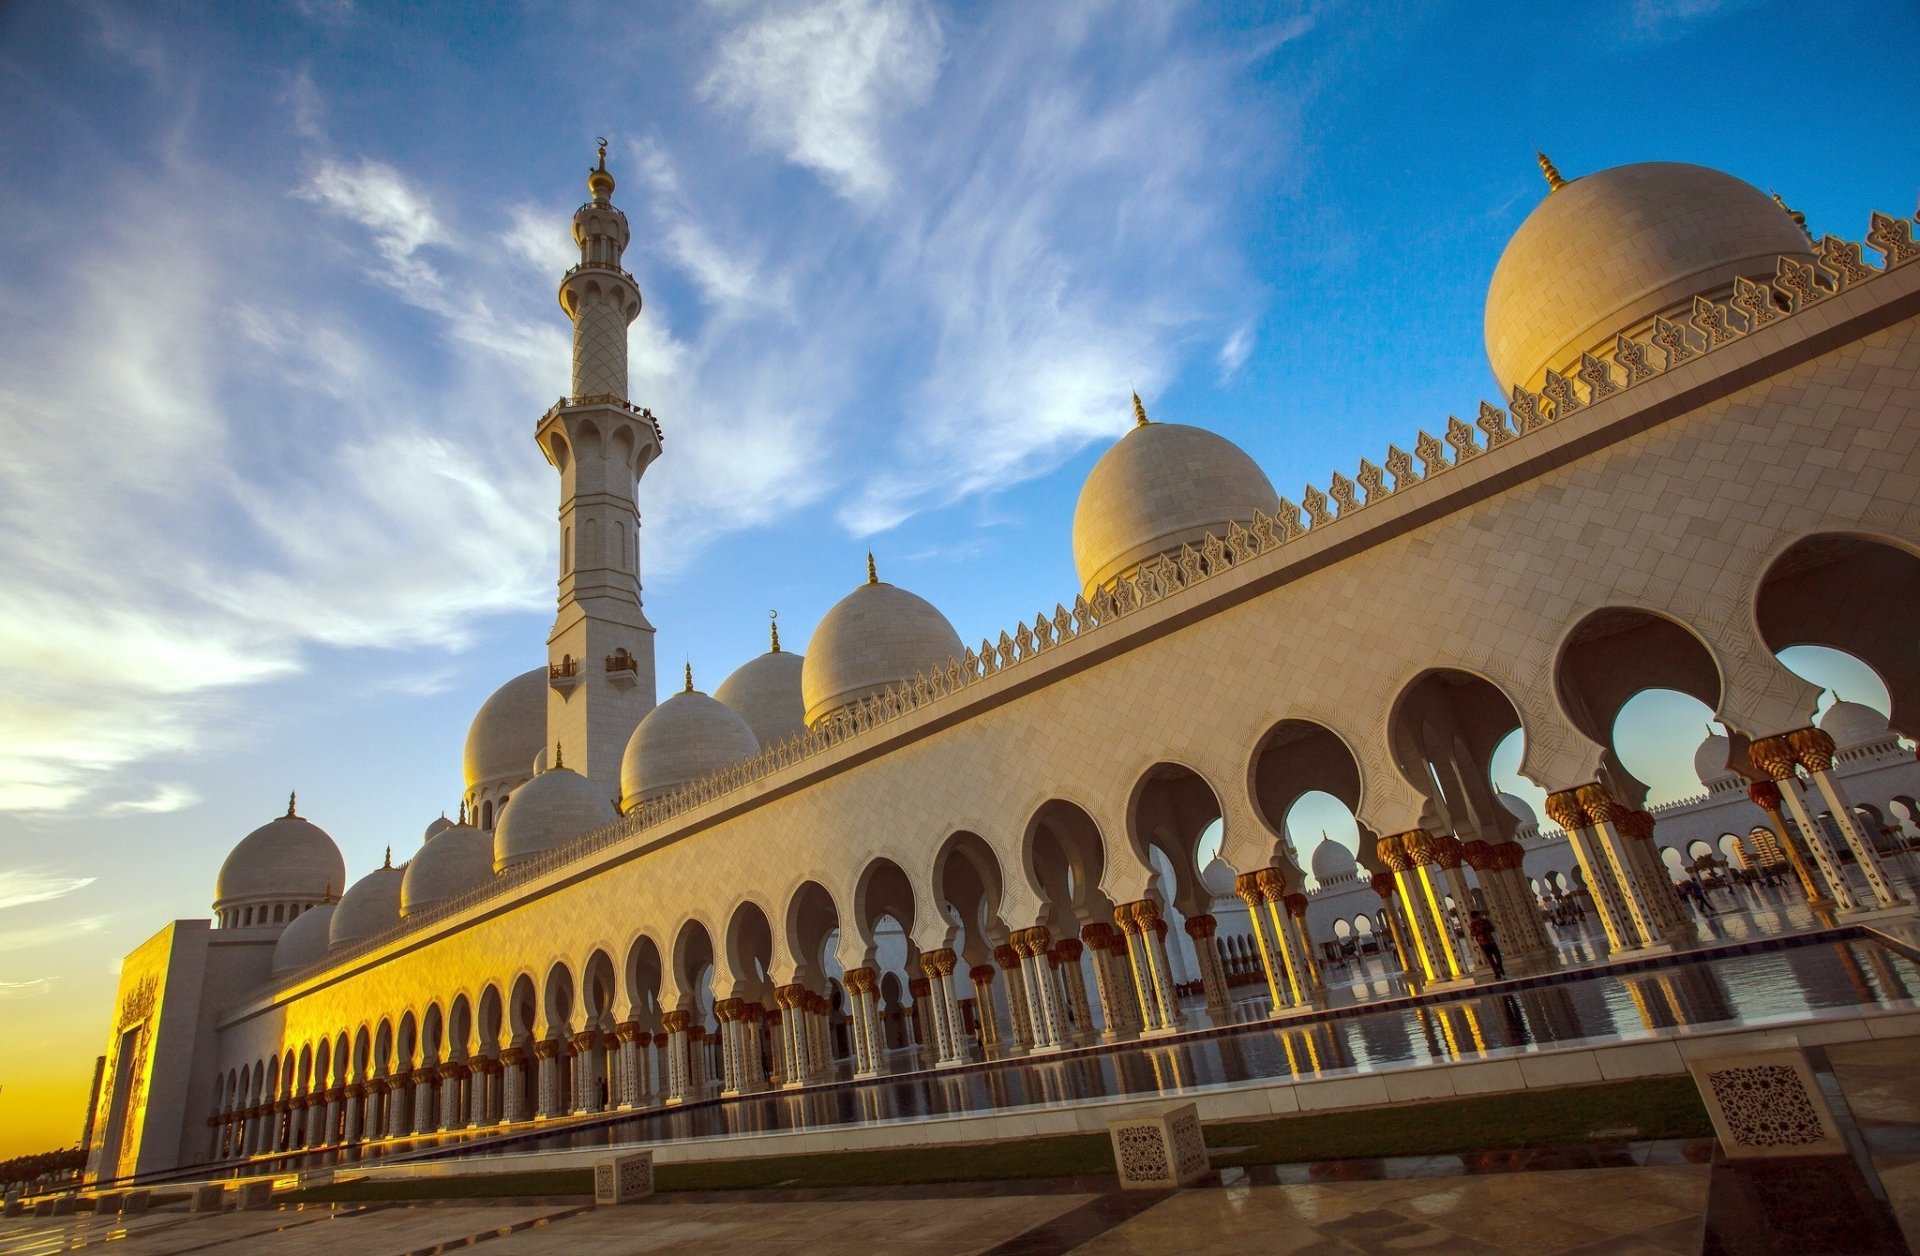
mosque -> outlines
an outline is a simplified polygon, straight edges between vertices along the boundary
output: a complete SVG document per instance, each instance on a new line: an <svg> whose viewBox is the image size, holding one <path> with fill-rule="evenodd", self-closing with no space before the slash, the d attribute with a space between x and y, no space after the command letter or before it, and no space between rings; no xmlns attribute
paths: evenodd
<svg viewBox="0 0 1920 1256"><path fill-rule="evenodd" d="M350 878L339 848L296 804L238 841L214 880L212 918L172 921L126 958L90 1127L91 1179L484 1129L1179 1035L1233 1018L1302 1016L1326 1005L1329 966L1348 942L1397 955L1409 987L1448 991L1492 979L1457 930L1462 904L1485 910L1521 975L1561 963L1538 908L1556 890L1583 898L1616 957L1661 955L1690 932L1673 880L1722 864L1789 867L1794 888L1844 920L1912 910L1888 875L1889 853L1915 837L1920 776L1903 736L1920 733L1920 268L1911 220L1874 213L1863 243L1812 234L1785 205L1728 174L1686 164L1640 163L1565 179L1542 157L1549 190L1500 257L1485 305L1485 341L1502 400L1445 417L1290 500L1246 453L1202 427L1135 418L1087 476L1072 523L1079 588L993 638L966 644L932 602L868 571L793 653L778 638L706 694L688 673L657 703L654 634L640 600L638 495L664 429L628 392L627 336L643 295L621 260L631 235L602 152L572 226L581 257L558 286L574 335L570 391L538 419L534 439L559 478L557 612L543 663L501 685L471 722L459 819L435 819L418 848ZM1719 725L1695 757L1703 795L1653 811L1611 743L1617 713L1649 686L1691 694ZM1893 718L1844 702L1812 721L1820 691L1779 664L1779 651L1810 643L1848 651L1887 681ZM1323 841L1302 864L1287 836L1287 813L1310 790L1333 795L1356 817L1359 852ZM1494 790L1489 757L1517 728L1549 823Z"/></svg>

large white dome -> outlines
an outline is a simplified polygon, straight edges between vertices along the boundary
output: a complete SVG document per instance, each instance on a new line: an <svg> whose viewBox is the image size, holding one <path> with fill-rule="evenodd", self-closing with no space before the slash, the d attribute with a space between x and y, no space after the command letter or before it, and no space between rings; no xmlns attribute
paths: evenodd
<svg viewBox="0 0 1920 1256"><path fill-rule="evenodd" d="M757 753L760 744L741 715L714 698L692 689L690 673L687 689L654 708L638 723L623 753L620 776L623 810L628 810Z"/></svg>
<svg viewBox="0 0 1920 1256"><path fill-rule="evenodd" d="M771 746L782 740L804 733L806 724L802 684L804 656L775 649L752 659L733 672L714 692L714 698L729 707L743 719L761 747Z"/></svg>
<svg viewBox="0 0 1920 1256"><path fill-rule="evenodd" d="M1538 826L1538 817L1533 807L1526 801L1512 794L1502 792L1497 795L1497 800L1516 820L1521 829Z"/></svg>
<svg viewBox="0 0 1920 1256"><path fill-rule="evenodd" d="M1887 738L1890 734L1889 719L1873 708L1862 704L1841 700L1834 703L1819 718L1818 727L1832 738L1838 749L1848 749Z"/></svg>
<svg viewBox="0 0 1920 1256"><path fill-rule="evenodd" d="M1183 544L1199 544L1209 532L1224 537L1231 523L1250 521L1256 511L1274 514L1279 497L1264 472L1242 449L1215 433L1186 425L1142 422L1136 425L1098 460L1083 485L1075 510L1072 538L1076 571L1087 595L1158 554L1177 552Z"/></svg>
<svg viewBox="0 0 1920 1256"><path fill-rule="evenodd" d="M1611 360L1617 334L1649 327L1657 314L1676 318L1690 312L1692 297L1730 292L1734 278L1771 279L1779 256L1809 257L1807 236L1780 205L1745 182L1717 170L1679 163L1642 163L1611 168L1568 181L1552 191L1518 228L1495 268L1485 308L1485 338L1491 367L1502 392L1517 384L1538 391L1549 368L1571 377L1584 350Z"/></svg>
<svg viewBox="0 0 1920 1256"><path fill-rule="evenodd" d="M337 845L323 829L292 813L291 802L288 813L252 831L235 846L223 863L215 882L213 910L259 903L303 903L327 901L340 894L346 883L345 862Z"/></svg>
<svg viewBox="0 0 1920 1256"><path fill-rule="evenodd" d="M1714 783L1737 774L1729 765L1730 743L1727 737L1709 731L1696 750L1693 762L1695 775L1702 785L1710 789Z"/></svg>
<svg viewBox="0 0 1920 1256"><path fill-rule="evenodd" d="M493 865L496 872L550 849L561 846L618 818L613 803L601 794L601 787L563 765L543 772L515 791L493 830Z"/></svg>
<svg viewBox="0 0 1920 1256"><path fill-rule="evenodd" d="M964 652L958 635L940 611L919 596L873 578L840 600L821 620L810 641L802 666L802 691L807 725L815 725L835 711L924 673L930 675Z"/></svg>
<svg viewBox="0 0 1920 1256"><path fill-rule="evenodd" d="M455 825L435 833L407 865L401 888L399 914L404 917L431 905L458 897L490 881L494 874L493 836L485 831L466 825Z"/></svg>
<svg viewBox="0 0 1920 1256"><path fill-rule="evenodd" d="M1316 881L1323 887L1343 882L1354 878L1358 866L1354 853L1344 845L1324 835L1322 840L1315 848L1311 857L1311 870Z"/></svg>
<svg viewBox="0 0 1920 1256"><path fill-rule="evenodd" d="M529 765L545 746L548 681L547 668L543 666L514 677L489 697L480 708L470 726L463 754L464 777L467 788L503 779L517 781L526 778Z"/></svg>
<svg viewBox="0 0 1920 1256"><path fill-rule="evenodd" d="M281 934L275 946L271 967L272 974L277 975L303 968L324 958L330 943L330 922L335 909L332 903L324 903L302 912Z"/></svg>
<svg viewBox="0 0 1920 1256"><path fill-rule="evenodd" d="M405 872L388 864L369 873L351 886L337 904L329 922L329 948L337 948L384 933L400 924L400 898Z"/></svg>

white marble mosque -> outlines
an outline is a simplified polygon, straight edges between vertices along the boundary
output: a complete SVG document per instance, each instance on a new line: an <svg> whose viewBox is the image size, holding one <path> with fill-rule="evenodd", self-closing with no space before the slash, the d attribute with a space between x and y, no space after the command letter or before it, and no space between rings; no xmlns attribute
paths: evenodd
<svg viewBox="0 0 1920 1256"><path fill-rule="evenodd" d="M466 739L463 807L372 870L355 870L297 803L238 842L213 881L212 919L173 920L126 958L90 1130L93 1180L432 1134L488 1131L894 1073L1080 1050L1322 1008L1344 952L1378 953L1409 991L1467 990L1493 978L1458 929L1464 903L1487 912L1518 975L1563 965L1541 905L1571 895L1613 957L1663 955L1691 935L1675 881L1768 867L1841 921L1912 910L1888 869L1920 832L1912 736L1920 724L1920 269L1911 220L1873 213L1862 242L1809 235L1797 214L1736 178L1696 166L1647 162L1563 179L1556 170L1492 275L1484 333L1501 400L1407 423L1405 446L1353 451L1354 467L1287 497L1255 461L1204 426L1150 420L1144 405L1087 477L1073 522L1079 589L983 642L962 642L936 601L886 582L873 562L795 653L779 642L704 693L689 672L657 704L653 638L638 582L641 477L663 450L663 423L627 394L627 330L643 307L603 151L572 227L581 255L558 289L575 334L572 380L533 433L559 480L557 614L544 657L483 704ZM1622 705L1654 686L1698 698L1719 726L1696 754L1700 796L1653 809L1611 744ZM1837 702L1814 723L1818 691L1779 663L1780 651L1809 643L1847 651L1885 679L1893 714ZM1310 790L1335 797L1354 815L1359 849L1287 831L1288 812ZM1490 756L1517 729L1547 818L1494 788Z"/></svg>

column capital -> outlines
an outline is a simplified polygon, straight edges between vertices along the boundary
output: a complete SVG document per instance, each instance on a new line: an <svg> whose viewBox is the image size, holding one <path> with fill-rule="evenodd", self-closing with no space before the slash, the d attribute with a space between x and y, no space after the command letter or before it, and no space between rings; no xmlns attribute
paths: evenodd
<svg viewBox="0 0 1920 1256"><path fill-rule="evenodd" d="M858 994L871 993L877 986L877 974L874 968L867 966L845 970L842 981L848 991Z"/></svg>
<svg viewBox="0 0 1920 1256"><path fill-rule="evenodd" d="M993 964L973 965L969 970L969 980L976 986L988 985L992 982L998 971Z"/></svg>
<svg viewBox="0 0 1920 1256"><path fill-rule="evenodd" d="M1058 963L1076 964L1083 954L1083 944L1077 939L1068 936L1054 943L1052 949L1052 958Z"/></svg>
<svg viewBox="0 0 1920 1256"><path fill-rule="evenodd" d="M1749 759L1753 766L1776 782L1792 778L1798 765L1798 756L1789 741L1789 733L1752 740L1748 748Z"/></svg>
<svg viewBox="0 0 1920 1256"><path fill-rule="evenodd" d="M1211 938L1217 933L1218 921L1213 915L1203 913L1187 917L1184 923L1184 929L1191 938L1198 939Z"/></svg>
<svg viewBox="0 0 1920 1256"><path fill-rule="evenodd" d="M917 1001L930 996L931 992L931 984L928 978L924 976L909 977L908 983L909 995Z"/></svg>
<svg viewBox="0 0 1920 1256"><path fill-rule="evenodd" d="M638 1021L629 1020L615 1024L613 1035L618 1042L625 1043L636 1042L642 1031Z"/></svg>
<svg viewBox="0 0 1920 1256"><path fill-rule="evenodd" d="M438 1072L441 1079L446 1080L457 1080L466 1076L472 1071L467 1064L459 1062L449 1061L438 1065Z"/></svg>
<svg viewBox="0 0 1920 1256"><path fill-rule="evenodd" d="M1579 799L1577 789L1567 789L1549 793L1545 801L1545 807L1550 818L1564 830L1571 831L1589 827L1590 821Z"/></svg>
<svg viewBox="0 0 1920 1256"><path fill-rule="evenodd" d="M1392 874L1388 873L1374 873L1369 876L1369 885L1384 904L1390 902L1398 890Z"/></svg>
<svg viewBox="0 0 1920 1256"><path fill-rule="evenodd" d="M562 1042L557 1038L538 1041L532 1046L536 1058L543 1060L557 1058L562 1052Z"/></svg>
<svg viewBox="0 0 1920 1256"><path fill-rule="evenodd" d="M1437 858L1436 839L1431 832L1422 828L1415 828L1400 835L1400 845L1410 863L1410 869L1434 862Z"/></svg>
<svg viewBox="0 0 1920 1256"><path fill-rule="evenodd" d="M1308 907L1308 896L1297 892L1284 895L1283 904L1288 913L1295 917L1304 917Z"/></svg>
<svg viewBox="0 0 1920 1256"><path fill-rule="evenodd" d="M1619 813L1616 818L1619 828L1625 836L1639 840L1649 841L1653 839L1656 823L1655 819L1650 812L1643 810L1626 810Z"/></svg>
<svg viewBox="0 0 1920 1256"><path fill-rule="evenodd" d="M1606 788L1597 781L1577 787L1575 793L1580 805L1592 824L1616 822L1626 809L1616 802Z"/></svg>
<svg viewBox="0 0 1920 1256"><path fill-rule="evenodd" d="M992 953L994 962L1002 969L1011 971L1020 967L1020 956L1016 948L1011 943L1004 943L995 947Z"/></svg>
<svg viewBox="0 0 1920 1256"><path fill-rule="evenodd" d="M1475 839L1461 843L1461 856L1465 863L1477 871L1491 870L1497 867L1497 857L1491 844L1483 840Z"/></svg>
<svg viewBox="0 0 1920 1256"><path fill-rule="evenodd" d="M1783 796L1777 783L1773 780L1750 782L1746 791L1752 803L1771 815L1779 812L1783 804Z"/></svg>
<svg viewBox="0 0 1920 1256"><path fill-rule="evenodd" d="M691 1013L681 1010L673 1010L665 1013L662 1018L664 1027L669 1034L686 1032L691 1024Z"/></svg>
<svg viewBox="0 0 1920 1256"><path fill-rule="evenodd" d="M1456 869L1460 867L1463 859L1462 842L1451 834L1434 836L1432 840L1432 853L1434 862L1444 869Z"/></svg>
<svg viewBox="0 0 1920 1256"><path fill-rule="evenodd" d="M509 1046L501 1050L500 1057L503 1066L518 1065L524 1064L528 1057L528 1052L525 1048L518 1046Z"/></svg>
<svg viewBox="0 0 1920 1256"><path fill-rule="evenodd" d="M1812 726L1786 733L1786 739L1800 765L1812 772L1822 772L1830 770L1833 765L1836 746L1832 736L1820 729Z"/></svg>
<svg viewBox="0 0 1920 1256"><path fill-rule="evenodd" d="M582 1052L594 1049L601 1045L601 1032L596 1029L585 1029L571 1038L571 1043L576 1051Z"/></svg>
<svg viewBox="0 0 1920 1256"><path fill-rule="evenodd" d="M1105 948L1114 937L1114 928L1108 923L1095 921L1084 926L1080 932L1081 939L1088 945L1095 948Z"/></svg>
<svg viewBox="0 0 1920 1256"><path fill-rule="evenodd" d="M1256 873L1249 872L1237 875L1234 884L1234 893L1250 908L1259 904L1262 900L1262 894L1259 887Z"/></svg>

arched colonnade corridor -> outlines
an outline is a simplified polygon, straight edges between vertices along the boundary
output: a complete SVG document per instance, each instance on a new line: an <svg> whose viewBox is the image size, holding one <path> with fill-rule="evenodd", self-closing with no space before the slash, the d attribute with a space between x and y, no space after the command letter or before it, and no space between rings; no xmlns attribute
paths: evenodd
<svg viewBox="0 0 1920 1256"><path fill-rule="evenodd" d="M1286 840L1288 813L1307 792L1330 794L1356 816L1361 867L1380 903L1364 929L1400 957L1409 988L1444 989L1487 980L1483 961L1459 934L1448 903L1483 906L1505 946L1510 976L1549 970L1559 962L1490 767L1497 746L1526 724L1524 702L1485 674L1439 665L1409 678L1394 701L1383 737L1392 768L1422 800L1419 826L1381 835L1369 827L1365 776L1349 735L1316 720L1280 715L1246 751L1244 791L1256 815L1228 817L1229 782L1173 758L1150 765L1125 787L1124 832L1105 832L1086 807L1061 796L1043 801L1016 834L954 830L921 869L878 855L830 889L828 876L805 880L785 901L739 900L712 919L696 911L664 933L651 926L544 967L505 972L221 1070L209 1119L211 1158L241 1157L664 1105L1126 1041L1325 1006L1328 981L1306 929L1307 884ZM1693 937L1645 808L1648 787L1626 770L1610 743L1620 708L1646 688L1670 688L1700 700L1728 727L1729 769L1741 775L1807 897L1847 917L1901 905L1870 838L1833 772L1834 743L1816 727L1744 728L1725 703L1729 661L1680 615L1625 605L1585 613L1561 639L1551 698L1568 723L1595 746L1593 780L1541 781L1614 954L1659 952ZM1789 546L1769 567L1752 604L1756 632L1771 654L1809 643L1847 651L1885 679L1900 732L1920 719L1920 636L1906 611L1867 617L1834 609L1869 588L1880 606L1920 607L1920 556L1887 540L1826 533ZM1223 945L1199 858L1205 834L1220 822L1250 926L1248 946ZM1145 883L1145 895L1117 902L1107 887ZM1183 999L1177 971L1195 973L1196 997ZM1740 660L1741 668L1780 670L1777 658ZM1866 878L1862 894L1847 879L1849 863Z"/></svg>

